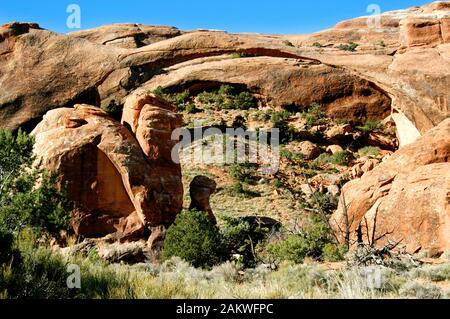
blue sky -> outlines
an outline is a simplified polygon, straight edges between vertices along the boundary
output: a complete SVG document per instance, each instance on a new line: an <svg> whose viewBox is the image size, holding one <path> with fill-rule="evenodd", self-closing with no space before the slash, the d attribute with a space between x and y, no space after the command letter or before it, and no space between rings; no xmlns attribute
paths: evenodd
<svg viewBox="0 0 450 319"><path fill-rule="evenodd" d="M424 4L432 1L410 0L347 0L343 1L321 0L308 1L294 0L229 0L223 1L219 0L108 0L50 0L46 1L28 0L2 1L0 5L0 24L13 21L38 22L42 27L59 32L67 32L72 31L66 25L66 20L69 15L66 11L68 4L78 4L81 9L81 28L86 29L106 24L128 22L162 25L171 25L187 30L201 28L225 30L231 32L250 32L292 34L309 33L331 27L340 21L358 16L367 15L367 7L371 4L378 4L382 12Z"/></svg>

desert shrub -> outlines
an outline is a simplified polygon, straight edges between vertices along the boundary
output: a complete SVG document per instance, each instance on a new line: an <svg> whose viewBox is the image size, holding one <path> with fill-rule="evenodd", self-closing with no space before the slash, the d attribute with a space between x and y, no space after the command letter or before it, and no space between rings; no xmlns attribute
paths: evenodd
<svg viewBox="0 0 450 319"><path fill-rule="evenodd" d="M296 135L296 133L295 128L289 125L287 120L293 115L290 112L286 110L281 110L283 111L273 112L271 115L271 120L273 128L275 128L279 129L279 133L280 141L281 144L286 144L294 140Z"/></svg>
<svg viewBox="0 0 450 319"><path fill-rule="evenodd" d="M411 271L411 276L415 278L418 277L426 278L431 280L432 281L437 282L450 280L450 265L439 265L437 266L425 266L421 268L416 268L412 270Z"/></svg>
<svg viewBox="0 0 450 319"><path fill-rule="evenodd" d="M236 197L251 198L258 197L261 195L257 192L252 191L248 189L247 189L243 183L239 181L237 181L225 189L225 194L229 195L228 196Z"/></svg>
<svg viewBox="0 0 450 319"><path fill-rule="evenodd" d="M70 205L65 192L59 191L56 185L58 178L57 174L30 168L33 159L32 150L34 139L21 131L14 137L11 132L0 131L0 224L9 231L18 231L25 226L32 227L39 231L47 231L54 235L58 234L59 230L68 228L68 213Z"/></svg>
<svg viewBox="0 0 450 319"><path fill-rule="evenodd" d="M334 262L340 261L344 260L344 257L347 252L347 247L346 247L342 245L339 246L333 243L326 243L322 250L322 256L325 261Z"/></svg>
<svg viewBox="0 0 450 319"><path fill-rule="evenodd" d="M64 191L60 191L56 188L58 177L57 173L34 171L30 173L24 173L15 179L11 184L7 198L3 198L3 203L0 209L0 218L9 229L16 231L25 226L31 227L38 232L46 231L58 237L60 230L67 229L69 222L69 216L70 204Z"/></svg>
<svg viewBox="0 0 450 319"><path fill-rule="evenodd" d="M306 121L307 126L310 127L317 125L323 124L325 120L326 115L324 111L323 112L322 107L320 104L316 103L312 103L309 108L305 111L303 112L303 116Z"/></svg>
<svg viewBox="0 0 450 319"><path fill-rule="evenodd" d="M236 96L235 100L236 108L244 110L247 110L251 108L256 108L257 106L256 100L252 94L248 92L241 92Z"/></svg>
<svg viewBox="0 0 450 319"><path fill-rule="evenodd" d="M411 281L404 284L400 289L399 293L404 296L417 298L420 299L439 299L442 294L441 290L433 284L423 284L413 281Z"/></svg>
<svg viewBox="0 0 450 319"><path fill-rule="evenodd" d="M173 225L168 229L164 243L163 260L167 260L174 256L179 257L196 267L209 268L220 263L223 257L224 252L221 235L217 226L213 224L206 213L195 211L185 211L178 215Z"/></svg>
<svg viewBox="0 0 450 319"><path fill-rule="evenodd" d="M163 88L160 86L159 86L153 90L153 93L158 96L161 97L163 97L163 99L166 93L164 89L165 88Z"/></svg>
<svg viewBox="0 0 450 319"><path fill-rule="evenodd" d="M345 151L340 151L333 154L332 159L332 163L335 164L342 166L347 166L351 157L351 154Z"/></svg>
<svg viewBox="0 0 450 319"><path fill-rule="evenodd" d="M363 126L357 126L356 128L362 132L366 134L368 134L375 131L381 130L383 127L380 121L372 119L368 119Z"/></svg>
<svg viewBox="0 0 450 319"><path fill-rule="evenodd" d="M280 180L276 178L276 179L273 180L272 183L274 187L278 188L282 188L284 186L281 180Z"/></svg>
<svg viewBox="0 0 450 319"><path fill-rule="evenodd" d="M222 235L228 256L228 258L233 257L233 255L238 255L241 257L240 262L245 268L256 266L255 255L255 248L259 242L265 239L269 231L269 229L257 225L253 225L248 222L238 218L224 217L224 223L220 230Z"/></svg>
<svg viewBox="0 0 450 319"><path fill-rule="evenodd" d="M361 155L362 156L377 156L379 155L381 150L380 149L379 147L368 146L359 150L359 152Z"/></svg>
<svg viewBox="0 0 450 319"><path fill-rule="evenodd" d="M295 47L293 43L288 40L284 40L283 43L285 45L291 47Z"/></svg>
<svg viewBox="0 0 450 319"><path fill-rule="evenodd" d="M217 93L225 96L230 95L235 95L237 93L235 88L233 86L226 84L222 84L224 85L221 85Z"/></svg>
<svg viewBox="0 0 450 319"><path fill-rule="evenodd" d="M280 155L281 157L291 161L297 162L302 161L306 158L305 157L302 153L294 153L290 151L283 148L282 150L281 148Z"/></svg>
<svg viewBox="0 0 450 319"><path fill-rule="evenodd" d="M386 48L386 45L384 41L385 40L381 40L377 42L378 45L384 48L385 46Z"/></svg>
<svg viewBox="0 0 450 319"><path fill-rule="evenodd" d="M314 160L316 167L321 166L319 165L329 164L329 163L338 165L343 166L347 166L351 158L351 154L345 151L339 151L332 155L330 155L326 153L322 153L318 158Z"/></svg>
<svg viewBox="0 0 450 319"><path fill-rule="evenodd" d="M178 110L182 111L185 110L191 97L190 92L189 90L185 90L181 92L171 93L169 92L165 89L160 86L159 86L153 90L153 93L158 96L170 102L176 106L177 106Z"/></svg>
<svg viewBox="0 0 450 319"><path fill-rule="evenodd" d="M188 103L185 109L187 113L192 114L197 113L199 111L196 107L195 104L189 103Z"/></svg>
<svg viewBox="0 0 450 319"><path fill-rule="evenodd" d="M285 125L285 121L289 119L292 115L289 111L285 110L280 111L274 112L273 112L270 119L272 123L274 128L281 127Z"/></svg>
<svg viewBox="0 0 450 319"><path fill-rule="evenodd" d="M338 49L346 51L355 52L357 48L359 45L353 42L350 42L346 44L341 44L338 46L337 47Z"/></svg>
<svg viewBox="0 0 450 319"><path fill-rule="evenodd" d="M320 192L315 192L311 198L312 206L312 208L319 209L321 209L327 213L331 213L336 210L338 205L339 199L333 195L327 194Z"/></svg>
<svg viewBox="0 0 450 319"><path fill-rule="evenodd" d="M223 84L218 90L210 92L203 92L197 95L197 101L205 106L205 107L219 110L224 109L237 109L246 110L257 107L257 101L251 93L245 91L239 92L239 90L233 86L227 84Z"/></svg>
<svg viewBox="0 0 450 319"><path fill-rule="evenodd" d="M323 250L326 246L326 245L331 243L331 232L328 225L317 215L312 215L309 222L302 230L299 234L288 235L284 240L279 241L268 244L266 249L269 258L278 262L285 261L293 262L298 264L303 262L306 257L310 257L318 260L323 259Z"/></svg>
<svg viewBox="0 0 450 319"><path fill-rule="evenodd" d="M249 184L254 182L255 180L255 176L257 171L258 165L254 163L246 162L244 163L235 163L231 165L228 171L229 175L236 181L238 181Z"/></svg>
<svg viewBox="0 0 450 319"><path fill-rule="evenodd" d="M14 267L9 269L9 272L4 274L3 288L7 293L8 298L19 299L29 298L36 299L54 299L74 297L74 293L67 288L66 279L68 275L66 271L67 267L65 263L60 256L55 255L48 249L36 249L35 251L22 253L20 264L16 263Z"/></svg>
<svg viewBox="0 0 450 319"><path fill-rule="evenodd" d="M315 42L311 45L314 47L322 48L323 47L321 43L317 42Z"/></svg>
<svg viewBox="0 0 450 319"><path fill-rule="evenodd" d="M169 94L167 99L172 103L177 106L178 110L183 111L181 110L185 110L187 104L190 98L190 94L189 90L185 90L182 92L170 94Z"/></svg>
<svg viewBox="0 0 450 319"><path fill-rule="evenodd" d="M254 57L257 55L243 52L235 52L237 53L233 53L232 56L233 59L241 58L245 58Z"/></svg>
<svg viewBox="0 0 450 319"><path fill-rule="evenodd" d="M23 166L26 166L31 164L33 160L32 151L34 143L34 138L22 131L20 129L15 137L10 131L0 130L0 185L6 184L11 180L15 178ZM0 196L4 193L3 191Z"/></svg>
<svg viewBox="0 0 450 319"><path fill-rule="evenodd" d="M105 104L101 106L101 109L106 112L115 119L120 118L122 111L122 106L115 101L116 100L112 100L107 104Z"/></svg>

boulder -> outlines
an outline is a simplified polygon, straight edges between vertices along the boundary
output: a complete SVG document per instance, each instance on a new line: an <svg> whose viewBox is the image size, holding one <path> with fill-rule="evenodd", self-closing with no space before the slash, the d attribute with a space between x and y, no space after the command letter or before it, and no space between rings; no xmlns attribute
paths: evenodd
<svg viewBox="0 0 450 319"><path fill-rule="evenodd" d="M95 107L87 105L75 105L74 109L66 108L57 109L47 113L42 121L33 132L36 140L34 151L37 159L36 164L42 167L59 173L61 177L60 185L66 185L69 197L75 204L72 221L76 234L86 237L101 237L113 233L118 240L142 238L146 228L162 225L170 225L182 208L182 200L183 194L179 164L162 165L158 159L147 158L135 138L129 130L109 117L106 113Z"/></svg>
<svg viewBox="0 0 450 319"><path fill-rule="evenodd" d="M287 146L286 149L288 149L295 153L301 154L305 159L310 160L317 158L320 155L321 151L318 145L315 144L309 141L303 141L301 142L294 142Z"/></svg>
<svg viewBox="0 0 450 319"><path fill-rule="evenodd" d="M326 148L326 152L333 154L335 154L339 152L343 152L344 150L341 146L337 145L331 145Z"/></svg>
<svg viewBox="0 0 450 319"><path fill-rule="evenodd" d="M211 220L216 224L216 219L211 208L209 199L212 194L215 193L217 185L215 181L205 176L196 176L190 184L190 194L191 200L190 209L195 209L199 211L207 212Z"/></svg>
<svg viewBox="0 0 450 319"><path fill-rule="evenodd" d="M344 202L341 198L338 210L332 215L331 222L334 228L340 235L343 241L341 230L345 229L345 222L349 220L351 240L355 243L358 239L358 232L362 234L361 240L368 244L383 245L389 240L398 241L405 245L408 252L413 253L421 250L442 253L450 249L450 203L449 199L450 187L450 119L447 119L415 142L403 147L382 163L361 177L346 184L342 191L347 209L344 209Z"/></svg>

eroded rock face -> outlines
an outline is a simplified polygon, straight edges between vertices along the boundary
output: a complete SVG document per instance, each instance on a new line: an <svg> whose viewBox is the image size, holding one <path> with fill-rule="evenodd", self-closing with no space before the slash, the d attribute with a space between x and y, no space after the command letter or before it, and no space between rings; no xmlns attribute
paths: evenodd
<svg viewBox="0 0 450 319"><path fill-rule="evenodd" d="M0 46L0 53L0 80L1 84L0 99L0 124L2 128L13 129L23 126L31 131L41 118L48 110L78 103L88 103L96 105L100 102L96 86L113 70L117 67L116 53L114 49L103 49L97 45L85 40L69 39L68 37L45 30L39 29L36 24L22 24L14 23L1 27Z"/></svg>
<svg viewBox="0 0 450 319"><path fill-rule="evenodd" d="M352 181L345 185L343 189L346 205L352 241L356 241L358 227L362 233L362 240L366 243L370 243L378 238L377 245L385 244L387 240L402 241L410 253L421 251L431 251L438 255L450 249L450 162L450 119L447 119L415 142L402 148L385 161L358 179ZM341 198L339 209L332 215L332 220L335 230L344 230L347 219L345 215L344 204Z"/></svg>
<svg viewBox="0 0 450 319"><path fill-rule="evenodd" d="M0 119L2 128L15 129L22 125L32 128L48 110L72 105L79 102L103 106L114 105L122 106L128 94L145 82L154 80L156 74L169 73L161 83L187 83L191 80L215 78L228 83L244 84L255 93L261 92L262 96L269 101L306 106L313 100L325 104L329 114L349 115L384 110L392 103L392 108L402 112L422 135L450 115L450 77L448 21L449 10L447 1L382 14L380 26L369 27L368 18L359 18L343 22L334 28L310 35L294 36L252 35L210 31L189 32L178 35L176 30L140 25L116 25L66 36L39 29L33 24L13 24L2 26L0 40L0 80L2 87L0 94ZM235 59L229 63L229 55L236 52L255 55L264 60ZM359 45L355 53L337 49L338 44L356 41ZM150 44L137 48L124 42L133 42L143 34L145 38L141 44ZM152 36L161 33L168 40L153 42ZM292 42L295 46L286 46L285 40ZM216 64L211 60L204 64L205 59L217 59ZM230 75L223 74L222 64ZM321 47L311 45L320 41ZM442 39L436 38L439 31ZM284 62L275 58L286 58ZM387 106L383 96L388 98ZM247 81L243 73L250 77ZM193 76L188 70L195 71Z"/></svg>
<svg viewBox="0 0 450 319"><path fill-rule="evenodd" d="M137 48L181 35L181 31L174 27L164 26L154 26L138 24L113 24L87 30L72 32L68 35L72 37L85 39L99 44L106 45L115 46L123 48Z"/></svg>
<svg viewBox="0 0 450 319"><path fill-rule="evenodd" d="M382 119L391 113L391 100L385 93L371 85L369 81L353 75L342 69L334 68L315 62L296 59L260 57L240 59L226 59L218 61L205 61L201 63L184 63L176 67L168 68L166 73L155 77L130 95L127 99L135 99L134 95L140 95L144 92L152 92L156 87L171 88L187 88L194 93L220 86L221 83L239 85L243 86L253 93L258 95L263 102L275 108L280 107L288 107L292 110L302 111L307 108L313 103L319 103L323 105L329 116L336 118L345 118L363 121L368 118L375 118Z"/></svg>
<svg viewBox="0 0 450 319"><path fill-rule="evenodd" d="M73 228L77 234L87 237L99 237L114 233L117 239L141 238L146 228L162 225L168 225L173 222L177 213L181 210L183 193L179 165L163 165L156 158L147 158L131 132L119 123L111 119L106 113L95 107L87 105L75 105L74 109L66 108L57 109L47 113L42 121L33 132L36 138L35 151L38 163L45 168L58 172L61 176L61 185L67 184L69 198L77 204L73 214Z"/></svg>

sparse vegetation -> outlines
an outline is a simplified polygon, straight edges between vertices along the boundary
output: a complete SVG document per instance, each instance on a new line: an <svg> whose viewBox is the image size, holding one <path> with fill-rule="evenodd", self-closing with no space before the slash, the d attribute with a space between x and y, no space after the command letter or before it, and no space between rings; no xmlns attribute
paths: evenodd
<svg viewBox="0 0 450 319"><path fill-rule="evenodd" d="M312 103L309 108L305 111L303 112L303 116L306 121L307 126L310 127L317 125L323 124L324 123L326 114L323 110L321 105L317 103Z"/></svg>
<svg viewBox="0 0 450 319"><path fill-rule="evenodd" d="M322 153L314 162L317 166L315 166L316 168L321 165L328 164L333 164L343 166L347 166L350 160L351 156L351 154L345 151L339 151L332 155L330 155L326 153ZM312 168L314 167L309 167Z"/></svg>
<svg viewBox="0 0 450 319"><path fill-rule="evenodd" d="M377 156L380 154L381 150L379 147L368 146L359 150L360 155L363 156Z"/></svg>
<svg viewBox="0 0 450 319"><path fill-rule="evenodd" d="M236 181L230 186L225 189L225 193L230 196L235 197L239 197L250 198L259 197L260 195L259 193L249 190L246 185L239 181Z"/></svg>
<svg viewBox="0 0 450 319"><path fill-rule="evenodd" d="M378 45L384 48L385 46L386 48L386 45L384 41L385 40L379 40L381 41L377 42Z"/></svg>
<svg viewBox="0 0 450 319"><path fill-rule="evenodd" d="M338 49L346 51L355 52L357 48L359 45L353 42L350 42L346 44L341 44L337 46Z"/></svg>
<svg viewBox="0 0 450 319"><path fill-rule="evenodd" d="M368 119L363 126L357 126L356 128L365 134L369 134L373 132L381 130L383 127L380 121L372 119Z"/></svg>
<svg viewBox="0 0 450 319"><path fill-rule="evenodd" d="M232 58L236 59L237 58L244 58L255 57L256 55L248 53L242 52L237 52L232 54Z"/></svg>
<svg viewBox="0 0 450 319"><path fill-rule="evenodd" d="M315 42L311 45L314 47L321 48L323 47L321 43L317 42Z"/></svg>
<svg viewBox="0 0 450 319"><path fill-rule="evenodd" d="M255 176L258 166L257 164L248 162L244 162L246 163L236 163L231 165L229 169L229 175L236 181L237 181L249 184L253 183L255 180Z"/></svg>
<svg viewBox="0 0 450 319"><path fill-rule="evenodd" d="M304 259L308 257L318 260L323 260L324 248L326 247L328 255L330 252L330 246L326 244L332 244L330 232L328 225L322 221L318 215L312 215L307 225L303 227L301 231L297 234L293 234L287 235L284 239L267 244L267 254L270 259L276 263L280 263L283 261L290 261L299 264L303 263Z"/></svg>
<svg viewBox="0 0 450 319"><path fill-rule="evenodd" d="M288 40L284 40L283 43L285 45L291 47L295 47L293 43Z"/></svg>

